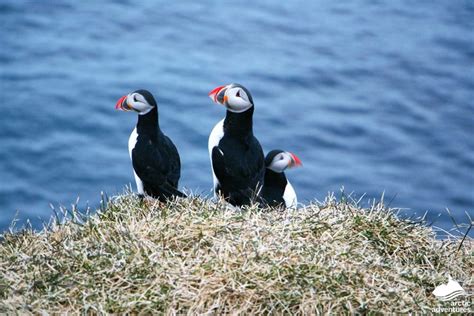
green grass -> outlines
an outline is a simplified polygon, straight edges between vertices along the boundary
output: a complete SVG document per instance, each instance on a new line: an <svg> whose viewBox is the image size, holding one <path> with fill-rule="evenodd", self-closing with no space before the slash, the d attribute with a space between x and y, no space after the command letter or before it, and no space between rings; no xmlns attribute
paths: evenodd
<svg viewBox="0 0 474 316"><path fill-rule="evenodd" d="M380 203L364 209L345 199L338 201L330 195L322 205L313 204L297 211L259 208L255 206L239 210L198 198L181 199L163 204L151 199L141 201L130 193L110 199L95 215L85 216L73 209L70 213L71 220L62 223L58 220L39 233L29 229L4 235L0 245L0 312L15 313L38 313L45 311L52 313L105 313L144 312L185 313L282 313L311 314L319 311L334 313L399 312L428 312L439 304L431 293L435 286L446 282L447 274L473 285L473 266L474 242L471 238L456 239L437 240L431 228L399 219Z"/></svg>

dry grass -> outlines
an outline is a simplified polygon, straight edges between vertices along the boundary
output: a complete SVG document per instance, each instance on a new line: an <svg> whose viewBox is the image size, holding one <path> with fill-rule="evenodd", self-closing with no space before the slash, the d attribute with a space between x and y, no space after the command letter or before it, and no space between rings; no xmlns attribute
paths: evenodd
<svg viewBox="0 0 474 316"><path fill-rule="evenodd" d="M64 223L53 223L49 228L37 233L30 230L5 235L0 244L0 312L33 313L49 312L100 313L120 312L209 313L277 313L308 314L319 313L363 313L371 311L404 313L414 311L427 312L439 304L431 293L435 286L446 282L447 273L472 285L474 240L466 238L458 252L461 239L436 240L431 228L399 220L380 203L365 210L347 201L338 201L330 195L323 205L311 205L297 211L263 210L253 207L239 211L198 198L191 198L160 204L152 200L142 202L129 194L114 198L95 214L87 217L73 210L72 219Z"/></svg>

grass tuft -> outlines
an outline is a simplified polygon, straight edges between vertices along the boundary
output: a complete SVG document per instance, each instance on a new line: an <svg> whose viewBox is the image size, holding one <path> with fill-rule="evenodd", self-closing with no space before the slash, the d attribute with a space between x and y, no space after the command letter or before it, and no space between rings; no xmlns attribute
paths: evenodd
<svg viewBox="0 0 474 316"><path fill-rule="evenodd" d="M322 311L331 313L408 312L428 312L440 304L431 293L435 286L446 283L447 274L473 285L472 262L474 244L471 238L455 239L437 240L431 227L396 218L394 211L377 202L368 208L362 208L346 197L338 201L331 195L321 204L313 204L298 210L263 209L253 206L240 210L198 198L179 199L165 204L151 199L141 200L130 194L104 200L96 215L82 214L74 207L65 213L70 220L62 221L58 217L39 233L29 229L4 234L0 246L0 313L121 313L130 312L199 313L281 313L304 314Z"/></svg>

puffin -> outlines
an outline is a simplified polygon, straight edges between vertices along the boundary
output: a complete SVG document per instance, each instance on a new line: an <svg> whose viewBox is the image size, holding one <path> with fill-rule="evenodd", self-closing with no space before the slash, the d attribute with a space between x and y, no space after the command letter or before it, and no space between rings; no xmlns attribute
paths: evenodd
<svg viewBox="0 0 474 316"><path fill-rule="evenodd" d="M217 123L210 134L208 144L213 180L214 197L222 196L226 201L235 206L248 205L257 200L263 184L265 169L263 149L253 133L253 120L254 106L252 97L248 89L238 83L234 83L223 86L218 86L207 95L216 103L226 107L226 117Z"/></svg>
<svg viewBox="0 0 474 316"><path fill-rule="evenodd" d="M185 195L177 189L180 176L180 172L181 166L179 153L170 138L165 135L160 128L159 124L158 109L157 104L152 94L148 90L140 89L121 97L117 102L115 108L122 111L132 111L138 113L138 121L129 138L128 145L129 153L132 163L138 194L142 197L146 194L158 199L163 202L173 197L185 197Z"/></svg>
<svg viewBox="0 0 474 316"><path fill-rule="evenodd" d="M265 172L264 183L261 196L267 206L277 207L296 208L297 206L297 198L296 193L293 187L286 177L284 171L288 168L290 168L302 166L301 160L293 153L281 150L272 150L265 156L265 164L266 168Z"/></svg>

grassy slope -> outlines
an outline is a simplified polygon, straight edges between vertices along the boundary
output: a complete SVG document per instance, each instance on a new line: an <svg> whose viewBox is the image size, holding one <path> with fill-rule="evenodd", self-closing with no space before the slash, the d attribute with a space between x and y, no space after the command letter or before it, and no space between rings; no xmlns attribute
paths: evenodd
<svg viewBox="0 0 474 316"><path fill-rule="evenodd" d="M428 311L439 304L431 293L435 286L445 282L448 271L454 278L472 283L474 241L468 237L457 252L460 240L436 240L430 228L398 220L380 204L366 210L328 196L324 206L312 205L297 211L262 210L255 208L238 211L200 199L184 199L164 205L149 199L143 203L129 194L112 199L98 214L85 218L74 212L75 219L64 224L53 224L49 230L36 233L29 231L5 235L0 245L0 312L17 311L81 312L172 311L191 312L273 312L312 313L318 310L329 312L398 311Z"/></svg>

